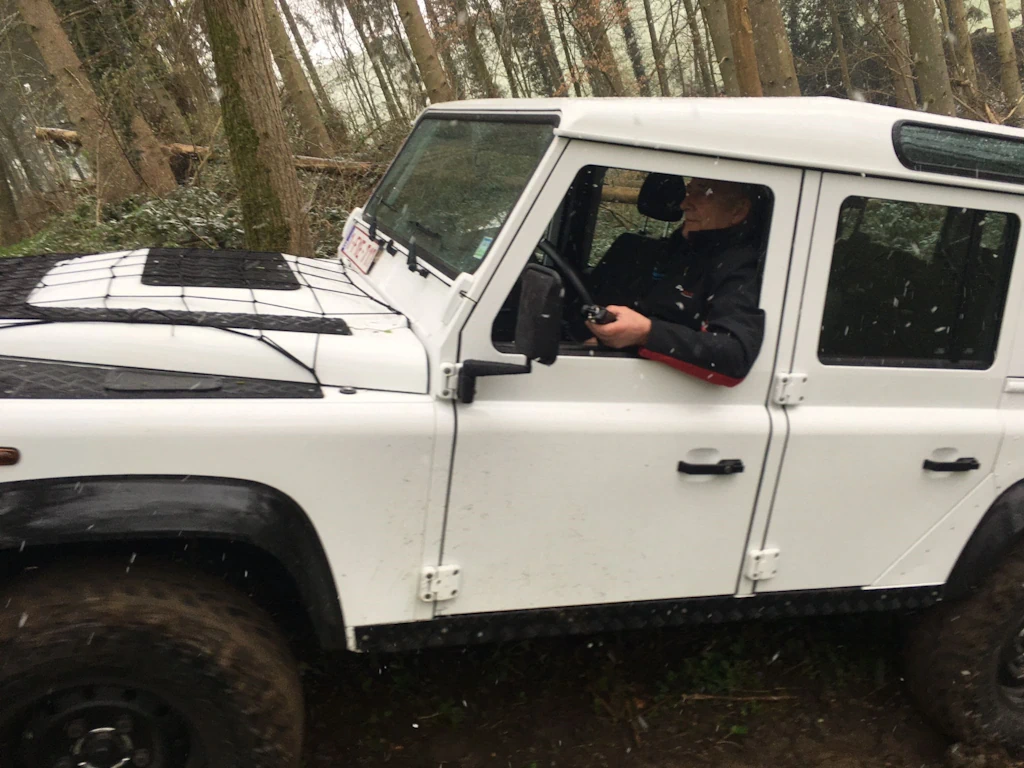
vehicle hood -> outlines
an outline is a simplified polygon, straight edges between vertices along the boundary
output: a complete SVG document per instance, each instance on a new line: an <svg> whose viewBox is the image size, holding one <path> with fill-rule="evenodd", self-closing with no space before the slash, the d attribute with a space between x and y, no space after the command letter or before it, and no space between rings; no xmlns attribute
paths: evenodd
<svg viewBox="0 0 1024 768"><path fill-rule="evenodd" d="M391 307L362 280L337 261L252 252L167 249L144 249L82 256L49 255L0 260L0 356L313 383L416 393L427 392L427 356L406 317Z"/></svg>

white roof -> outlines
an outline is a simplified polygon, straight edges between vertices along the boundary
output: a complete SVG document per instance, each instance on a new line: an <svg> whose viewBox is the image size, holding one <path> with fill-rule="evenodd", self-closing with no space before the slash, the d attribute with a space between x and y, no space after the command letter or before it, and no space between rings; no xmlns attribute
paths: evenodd
<svg viewBox="0 0 1024 768"><path fill-rule="evenodd" d="M896 155L891 131L897 122L905 120L984 132L1024 140L1024 130L831 97L767 98L654 98L516 99L471 100L433 105L427 112L442 111L556 113L560 118L556 135L567 137L820 169L907 178L943 180L949 183L1022 191L1018 185L912 171L904 167Z"/></svg>

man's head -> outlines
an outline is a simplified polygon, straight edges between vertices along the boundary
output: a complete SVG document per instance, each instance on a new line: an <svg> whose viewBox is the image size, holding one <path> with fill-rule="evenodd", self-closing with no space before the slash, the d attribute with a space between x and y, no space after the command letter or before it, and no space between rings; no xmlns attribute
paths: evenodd
<svg viewBox="0 0 1024 768"><path fill-rule="evenodd" d="M751 211L752 202L749 190L745 185L734 182L694 178L688 183L686 196L680 207L684 214L682 232L685 237L696 231L725 229L739 224L746 220Z"/></svg>

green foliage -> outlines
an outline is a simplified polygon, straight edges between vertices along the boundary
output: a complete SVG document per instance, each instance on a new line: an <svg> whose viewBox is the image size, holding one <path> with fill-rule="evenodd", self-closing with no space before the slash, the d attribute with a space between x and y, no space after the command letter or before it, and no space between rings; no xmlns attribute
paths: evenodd
<svg viewBox="0 0 1024 768"><path fill-rule="evenodd" d="M91 253L150 247L181 247L223 249L245 248L245 236L241 210L234 181L226 164L207 166L195 182L178 188L166 198L133 197L116 204L97 207L96 198L88 194L79 196L72 209L52 219L44 229L30 238L0 250L0 257L52 253ZM365 179L342 181L335 178L301 175L303 200L312 200L309 217L317 257L334 256L349 210L364 201L377 176L370 174Z"/></svg>

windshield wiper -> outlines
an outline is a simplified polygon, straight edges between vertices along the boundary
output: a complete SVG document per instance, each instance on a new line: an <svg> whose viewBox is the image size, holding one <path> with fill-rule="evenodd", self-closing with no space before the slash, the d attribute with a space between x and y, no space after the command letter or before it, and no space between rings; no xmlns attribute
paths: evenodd
<svg viewBox="0 0 1024 768"><path fill-rule="evenodd" d="M427 269L419 266L415 251L416 251L416 244L415 237L411 237L409 243L407 255L407 267L409 271L416 272L425 278L430 273Z"/></svg>

